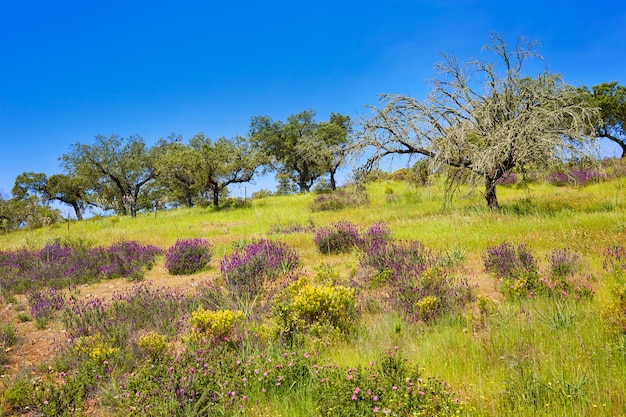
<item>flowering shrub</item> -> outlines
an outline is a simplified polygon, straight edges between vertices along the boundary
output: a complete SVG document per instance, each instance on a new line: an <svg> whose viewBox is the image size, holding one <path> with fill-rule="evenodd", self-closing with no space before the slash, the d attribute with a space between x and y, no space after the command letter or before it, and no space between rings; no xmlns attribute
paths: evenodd
<svg viewBox="0 0 626 417"><path fill-rule="evenodd" d="M594 293L591 284L592 279L590 275L585 275L580 272L582 264L580 257L576 252L568 249L554 249L548 258L549 266L549 270L546 276L540 278L539 283L539 291L549 296L563 299L568 298L573 298L577 300L592 298Z"/></svg>
<svg viewBox="0 0 626 417"><path fill-rule="evenodd" d="M514 172L510 171L506 171L502 176L497 182L498 185L506 186L510 186L516 184L518 181L518 175Z"/></svg>
<svg viewBox="0 0 626 417"><path fill-rule="evenodd" d="M315 373L320 382L314 385L315 396L320 398L320 415L359 416L392 415L405 416L419 415L430 416L458 415L463 406L449 385L441 380L432 378L422 379L420 369L403 358L396 346L365 368L347 368L332 366L320 366Z"/></svg>
<svg viewBox="0 0 626 417"><path fill-rule="evenodd" d="M367 239L365 250L361 258L361 265L374 268L379 272L380 276L390 279L392 275L399 276L416 273L418 274L429 266L435 264L435 259L431 252L419 241L414 240L396 243L391 242L381 233L380 238L372 239Z"/></svg>
<svg viewBox="0 0 626 417"><path fill-rule="evenodd" d="M483 256L483 262L486 270L493 273L499 278L503 279L515 277L517 275L524 272L537 272L538 266L528 246L524 244L520 244L516 247L512 244L508 242L503 242L502 244L488 249Z"/></svg>
<svg viewBox="0 0 626 417"><path fill-rule="evenodd" d="M23 293L31 289L46 287L61 288L87 282L91 282L118 277L126 277L136 280L142 277L145 269L150 269L154 262L154 258L162 252L159 248L149 245L141 245L136 242L125 242L115 244L108 248L74 248L70 246L62 246L59 242L55 242L38 251L30 251L23 249L10 252L0 252L0 261L1 291L6 294L15 293Z"/></svg>
<svg viewBox="0 0 626 417"><path fill-rule="evenodd" d="M454 278L447 275L439 260L420 241L411 241L395 243L390 242L384 239L371 239L361 256L361 266L374 268L375 272L369 285L380 286L387 286L390 291L389 298L393 306L410 322L423 322L436 320L443 314L462 308L466 303L474 299L474 289L468 284L467 280Z"/></svg>
<svg viewBox="0 0 626 417"><path fill-rule="evenodd" d="M98 259L97 253L101 251L103 255L104 259L100 260L99 273L107 278L122 277L129 278L136 280L143 278L143 268L151 269L153 265L155 257L161 253L161 249L151 245L142 245L137 242L132 241L116 243L107 249L96 249L94 253Z"/></svg>
<svg viewBox="0 0 626 417"><path fill-rule="evenodd" d="M28 294L28 301L30 308L31 317L35 320L35 324L37 328L44 328L54 316L56 312L60 310L64 307L65 299L64 294L52 288L45 290L31 290Z"/></svg>
<svg viewBox="0 0 626 417"><path fill-rule="evenodd" d="M500 281L500 287L502 292L511 298L524 297L535 294L539 286L538 266L528 246L519 243L517 247L508 242L504 242L496 247L488 248L483 255L483 262L486 270L495 274Z"/></svg>
<svg viewBox="0 0 626 417"><path fill-rule="evenodd" d="M142 335L138 338L137 345L145 354L153 360L157 360L162 357L163 357L167 349L168 345L166 336L156 332L152 331Z"/></svg>
<svg viewBox="0 0 626 417"><path fill-rule="evenodd" d="M382 415L397 415L401 416L420 415L430 416L459 415L464 406L450 386L442 380L423 377L417 365L412 364L402 357L397 348L382 355L365 368L352 368L331 363L320 363L316 355L302 352L263 353L247 356L239 356L222 343L213 349L188 350L162 364L144 367L130 375L124 385L119 407L131 416L156 415L197 415L200 409L204 415L256 415L264 411L262 405L277 399L284 401L296 393L305 392L313 415L328 415L354 417Z"/></svg>
<svg viewBox="0 0 626 417"><path fill-rule="evenodd" d="M598 181L602 178L599 172L586 168L574 168L566 172L555 172L550 174L548 178L548 182L554 185L559 186L572 185L576 186Z"/></svg>
<svg viewBox="0 0 626 417"><path fill-rule="evenodd" d="M102 363L107 360L112 358L116 354L118 353L120 349L112 347L111 343L105 340L101 334L97 334L93 336L86 336L76 340L74 347L75 350L79 356L87 356L95 362L98 363Z"/></svg>
<svg viewBox="0 0 626 417"><path fill-rule="evenodd" d="M379 247L383 247L392 241L392 236L391 231L388 225L384 222L380 221L375 223L371 226L368 229L363 235L362 240L362 246L365 251L372 252L377 252Z"/></svg>
<svg viewBox="0 0 626 417"><path fill-rule="evenodd" d="M165 265L170 274L177 275L191 274L202 270L210 262L212 254L212 248L209 242L204 239L184 239L182 240L177 240L175 244L166 251L165 258Z"/></svg>
<svg viewBox="0 0 626 417"><path fill-rule="evenodd" d="M501 283L500 290L506 295L512 298L520 298L542 294L552 297L561 298L588 299L592 298L594 293L591 284L592 276L580 273L581 261L578 254L568 249L554 249L548 258L549 265L548 272L540 274L537 263L529 249L526 245L520 244L516 247L505 241L500 245L487 250L483 257L485 269L495 274Z"/></svg>
<svg viewBox="0 0 626 417"><path fill-rule="evenodd" d="M622 246L614 246L605 250L604 254L603 267L606 271L618 277L623 277L626 273L626 248Z"/></svg>
<svg viewBox="0 0 626 417"><path fill-rule="evenodd" d="M224 257L220 263L220 269L229 289L236 294L243 294L256 295L262 290L266 279L274 279L281 274L294 270L300 262L297 253L282 242L261 239L245 246Z"/></svg>
<svg viewBox="0 0 626 417"><path fill-rule="evenodd" d="M313 326L329 326L344 331L348 331L356 316L356 301L354 289L339 285L323 285L309 283L305 276L286 289L283 299L276 301L274 305L274 314L277 320L281 336L292 340L295 333L308 330Z"/></svg>
<svg viewBox="0 0 626 417"><path fill-rule="evenodd" d="M193 327L193 333L194 337L206 337L209 339L222 339L232 334L235 324L243 319L244 315L241 311L221 310L216 311L206 310L202 307L192 312L190 322Z"/></svg>
<svg viewBox="0 0 626 417"><path fill-rule="evenodd" d="M346 253L357 247L362 246L362 240L360 236L358 228L352 223L345 221L340 221L319 229L314 236L314 242L319 251L324 254L331 254Z"/></svg>

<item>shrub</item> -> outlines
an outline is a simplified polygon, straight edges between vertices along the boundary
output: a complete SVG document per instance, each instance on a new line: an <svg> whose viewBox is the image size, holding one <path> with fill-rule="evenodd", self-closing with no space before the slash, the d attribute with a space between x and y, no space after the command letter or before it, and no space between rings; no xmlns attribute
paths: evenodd
<svg viewBox="0 0 626 417"><path fill-rule="evenodd" d="M388 286L390 292L389 296L392 306L396 309L410 322L425 322L437 320L444 314L456 311L475 298L474 289L468 284L467 280L454 278L447 275L442 265L442 261L438 259L420 241L412 241L396 243L390 243L383 239L372 239L364 251L360 264L365 267L373 267L376 271L370 282L375 286Z"/></svg>
<svg viewBox="0 0 626 417"><path fill-rule="evenodd" d="M38 289L44 287L61 288L83 283L118 277L128 277L136 280L142 277L145 269L150 269L154 262L154 258L162 252L159 248L148 245L144 246L136 242L124 242L115 244L108 248L88 248L84 243L75 247L62 245L57 241L36 252L23 249L12 252L0 252L0 273L3 277L1 291L5 294L26 292L32 289ZM79 244L84 241L75 241Z"/></svg>
<svg viewBox="0 0 626 417"><path fill-rule="evenodd" d="M137 242L132 241L128 242L119 242L102 251L105 259L100 268L100 273L105 275L108 278L121 277L130 278L134 280L140 280L143 276L143 268L151 269L154 262L154 258L162 252L161 249L151 245L142 245Z"/></svg>
<svg viewBox="0 0 626 417"><path fill-rule="evenodd" d="M226 281L227 287L237 295L247 294L254 296L262 290L266 280L273 280L281 274L291 271L297 267L299 260L297 253L282 242L261 239L236 250L222 259L220 263L220 270Z"/></svg>
<svg viewBox="0 0 626 417"><path fill-rule="evenodd" d="M323 285L307 283L306 278L302 278L287 289L287 298L275 306L275 312L283 333L306 330L315 325L328 325L347 332L355 317L356 311L356 300L354 290L341 285Z"/></svg>
<svg viewBox="0 0 626 417"><path fill-rule="evenodd" d="M614 246L605 250L604 254L603 267L606 271L618 277L623 277L626 273L626 248L622 246Z"/></svg>
<svg viewBox="0 0 626 417"><path fill-rule="evenodd" d="M147 333L140 336L137 342L137 345L141 350L146 355L153 360L157 360L165 355L168 345L166 336L157 332L152 331Z"/></svg>
<svg viewBox="0 0 626 417"><path fill-rule="evenodd" d="M576 186L584 185L593 182L599 181L602 177L599 172L586 168L573 168L566 172L555 172L550 174L548 178L548 182L554 185L559 186L571 185Z"/></svg>
<svg viewBox="0 0 626 417"><path fill-rule="evenodd" d="M387 271L392 272L396 275L406 275L410 270L419 273L425 269L430 265L434 264L435 260L431 252L419 241L414 240L396 243L391 242L383 227L379 232L366 235L366 239L365 249L361 259L361 265L368 267L373 267L379 272Z"/></svg>
<svg viewBox="0 0 626 417"><path fill-rule="evenodd" d="M319 229L314 236L314 242L319 251L324 254L331 254L346 253L357 247L361 246L362 242L358 228L352 223L345 221L340 221Z"/></svg>
<svg viewBox="0 0 626 417"><path fill-rule="evenodd" d="M165 255L165 265L170 274L177 275L191 274L202 270L210 262L212 254L212 248L208 241L204 239L185 239L179 240L171 247L167 251Z"/></svg>
<svg viewBox="0 0 626 417"><path fill-rule="evenodd" d="M28 295L28 301L30 308L31 317L35 320L35 324L37 328L43 328L47 325L57 312L64 307L65 299L64 294L52 288L44 290L31 290Z"/></svg>
<svg viewBox="0 0 626 417"><path fill-rule="evenodd" d="M314 395L318 400L320 415L359 416L391 415L398 416L438 416L459 415L464 406L446 382L432 378L422 378L419 367L406 361L397 347L390 350L364 368L348 368L333 366L320 366L316 375L318 380L313 384Z"/></svg>
<svg viewBox="0 0 626 417"><path fill-rule="evenodd" d="M528 246L524 244L520 244L516 247L512 244L508 242L503 242L502 244L488 249L483 256L483 262L486 270L495 274L497 277L502 279L514 277L523 272L537 272L538 266Z"/></svg>
<svg viewBox="0 0 626 417"><path fill-rule="evenodd" d="M347 208L356 207L368 204L369 200L367 193L364 188L359 187L355 187L350 189L341 189L330 192L317 195L313 201L310 207L313 212L324 211L335 211Z"/></svg>
<svg viewBox="0 0 626 417"><path fill-rule="evenodd" d="M512 298L531 296L535 294L539 286L538 265L531 252L529 247L524 244L520 244L516 247L508 242L504 242L496 247L488 248L483 255L483 262L486 270L495 274L500 281L500 288L503 293Z"/></svg>
<svg viewBox="0 0 626 417"><path fill-rule="evenodd" d="M554 249L548 257L549 269L548 273L539 279L539 291L548 295L548 296L562 299L571 298L578 300L592 298L594 293L590 283L593 277L580 273L582 262L579 255L574 251L567 249Z"/></svg>
<svg viewBox="0 0 626 417"><path fill-rule="evenodd" d="M75 341L74 348L75 352L80 356L90 359L96 363L101 364L115 356L121 349L112 346L111 342L107 340L100 334L94 334L96 335L85 336L80 338Z"/></svg>
<svg viewBox="0 0 626 417"><path fill-rule="evenodd" d="M192 339L197 340L204 338L211 340L224 339L233 334L235 324L243 319L244 315L242 311L220 310L215 311L207 310L201 307L192 312L190 322L193 327L192 334Z"/></svg>

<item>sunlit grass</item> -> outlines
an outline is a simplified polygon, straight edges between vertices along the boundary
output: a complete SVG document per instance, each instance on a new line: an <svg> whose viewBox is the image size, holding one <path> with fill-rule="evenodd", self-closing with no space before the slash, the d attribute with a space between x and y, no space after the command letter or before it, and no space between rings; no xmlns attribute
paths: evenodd
<svg viewBox="0 0 626 417"><path fill-rule="evenodd" d="M487 210L479 190L462 186L450 206L443 208L443 187L439 184L416 188L401 182L377 182L367 185L370 204L334 212L312 212L309 208L315 194L264 198L252 201L249 208L225 210L199 208L140 214L137 218L111 216L60 224L36 230L25 230L0 236L0 251L24 247L35 249L55 239L71 241L81 240L100 246L132 240L166 249L179 239L194 238L208 239L215 250L209 267L196 278L219 278L219 260L242 244L261 238L278 239L297 251L305 274L313 277L320 268L331 267L345 281L354 276L359 264L358 253L325 256L316 249L311 231L288 234L271 234L271 227L293 224L323 226L342 220L349 221L364 229L379 221L387 222L395 239L418 239L435 252L455 251L464 257L452 272L480 284L478 291L495 297L497 308L477 326L475 306L430 325L407 324L397 313L383 310L366 310L351 334L339 339L322 340L306 345L305 349L317 349L325 360L343 366L365 366L388 349L398 345L407 359L422 366L425 375L440 377L457 389L468 406L468 415L574 416L621 415L626 409L626 363L623 344L603 319L604 307L611 298L602 266L603 253L608 246L623 245L626 234L626 181L622 179L579 187L558 187L542 184L531 184L526 187L498 187L501 211ZM482 255L485 250L505 241L528 244L542 266L553 249L568 248L577 252L584 259L586 271L594 276L595 297L592 301L559 303L552 299L507 300L497 292L495 282L482 268ZM304 416L312 414L314 405L303 388L283 398L265 399L251 409L249 415L265 416L274 415ZM158 264L145 278L172 283Z"/></svg>

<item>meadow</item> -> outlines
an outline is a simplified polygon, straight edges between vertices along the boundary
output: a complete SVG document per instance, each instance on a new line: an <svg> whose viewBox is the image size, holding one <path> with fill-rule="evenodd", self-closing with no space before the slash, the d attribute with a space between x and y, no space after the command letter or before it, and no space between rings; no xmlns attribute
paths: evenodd
<svg viewBox="0 0 626 417"><path fill-rule="evenodd" d="M254 199L246 207L216 210L198 208L139 214L137 218L111 216L0 235L1 350L0 415L84 415L95 416L144 415L357 416L370 415L555 416L626 416L626 177L617 177L576 186L536 182L498 187L501 211L488 210L479 192L463 185L449 208L442 209L444 189L440 183L416 187L401 181L375 181L366 185L367 202L336 210L311 210L319 196L315 193ZM34 345L47 354L26 356Z"/></svg>

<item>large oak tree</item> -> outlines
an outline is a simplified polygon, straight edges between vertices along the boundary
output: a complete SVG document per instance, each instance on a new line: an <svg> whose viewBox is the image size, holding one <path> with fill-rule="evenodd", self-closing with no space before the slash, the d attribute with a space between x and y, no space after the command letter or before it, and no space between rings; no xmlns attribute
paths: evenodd
<svg viewBox="0 0 626 417"><path fill-rule="evenodd" d="M97 135L93 144L85 144L77 143L72 146L69 153L62 155L61 159L62 164L68 175L81 177L87 181L95 181L92 193L92 203L105 210L112 210L123 215L130 214L135 217L138 210L139 195L145 185L156 177L152 154L142 138L137 135L124 138L114 135L108 137Z"/></svg>

